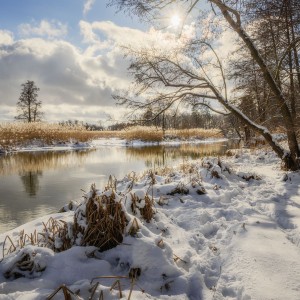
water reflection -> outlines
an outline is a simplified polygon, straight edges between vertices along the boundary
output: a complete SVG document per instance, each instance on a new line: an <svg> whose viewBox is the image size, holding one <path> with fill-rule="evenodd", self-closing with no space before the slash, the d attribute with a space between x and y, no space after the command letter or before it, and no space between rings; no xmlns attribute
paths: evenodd
<svg viewBox="0 0 300 300"><path fill-rule="evenodd" d="M139 159L143 159L147 168L153 168L162 167L174 161L182 160L187 159L197 159L201 157L208 156L219 156L224 155L229 148L235 148L239 147L239 141L228 141L226 142L218 143L214 143L188 144L184 144L173 146L159 146L135 147L131 147L126 149L127 155L132 158Z"/></svg>
<svg viewBox="0 0 300 300"><path fill-rule="evenodd" d="M0 158L0 175L5 175L18 173L35 172L39 172L43 170L55 169L69 167L80 164L84 164L85 160L90 153L91 152L95 151L95 149L83 150L64 151L28 152L22 152L14 154L7 155Z"/></svg>
<svg viewBox="0 0 300 300"><path fill-rule="evenodd" d="M156 168L168 165L172 165L187 159L196 159L203 156L224 154L227 149L237 147L237 143L222 143L190 145L186 144L178 146L157 146L134 148L136 147L105 147L92 150L53 152L25 152L0 157L0 232L4 232L31 220L49 213L56 212L65 204L72 200L80 200L83 194L82 189L88 191L92 183L96 183L97 187L103 188L111 174L120 179L132 171L139 173L148 168Z"/></svg>
<svg viewBox="0 0 300 300"><path fill-rule="evenodd" d="M36 172L28 171L30 172L26 172L20 175L21 180L25 188L25 190L28 194L30 196L34 196L36 195L39 188L39 177L43 176L42 175L42 171L38 171Z"/></svg>

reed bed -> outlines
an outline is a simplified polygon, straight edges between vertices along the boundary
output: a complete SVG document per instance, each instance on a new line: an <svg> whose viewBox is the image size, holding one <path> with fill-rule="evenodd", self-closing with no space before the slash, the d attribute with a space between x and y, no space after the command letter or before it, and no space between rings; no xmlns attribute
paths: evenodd
<svg viewBox="0 0 300 300"><path fill-rule="evenodd" d="M0 123L0 149L8 150L20 146L25 146L34 142L42 146L69 142L87 142L94 139L105 138L121 138L128 141L139 140L147 142L159 142L165 139L184 139L182 140L195 139L222 138L223 136L218 129L200 129L202 128L178 130L172 129L164 131L160 128L152 126L139 126L129 127L120 131L90 131L81 125L63 125L40 122L32 123L25 123L16 122L12 123Z"/></svg>
<svg viewBox="0 0 300 300"><path fill-rule="evenodd" d="M26 145L35 141L43 144L50 145L54 143L63 143L72 141L75 142L86 142L93 139L104 138L109 138L113 136L117 136L118 132L104 131L92 131L86 130L82 125L70 126L40 122L32 123L0 123L0 149L10 149L19 146Z"/></svg>
<svg viewBox="0 0 300 300"><path fill-rule="evenodd" d="M153 126L145 127L147 126L133 126L135 127L130 127L122 131L121 132L122 137L128 141L139 140L147 142L158 142L162 141L164 137L163 132L161 129Z"/></svg>
<svg viewBox="0 0 300 300"><path fill-rule="evenodd" d="M186 129L179 129L181 130L173 129L169 129L164 131L160 128L152 126L148 127L144 126L133 126L135 127L130 127L125 130L121 131L121 136L125 139L129 141L136 140L148 141L159 142L165 139L179 139L183 140L196 139L221 138L225 137L224 136L219 129L204 129L200 128Z"/></svg>
<svg viewBox="0 0 300 300"><path fill-rule="evenodd" d="M200 139L219 138L223 138L224 136L220 130L212 128L213 129L193 128L191 129L184 129L176 130L172 129L166 131L166 136L168 136L186 140L191 139Z"/></svg>

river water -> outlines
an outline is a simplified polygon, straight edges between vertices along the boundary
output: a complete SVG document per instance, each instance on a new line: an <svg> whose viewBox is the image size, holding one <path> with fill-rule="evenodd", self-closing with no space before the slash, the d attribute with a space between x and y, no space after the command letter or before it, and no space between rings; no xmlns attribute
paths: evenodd
<svg viewBox="0 0 300 300"><path fill-rule="evenodd" d="M138 173L148 169L153 169L182 162L186 160L194 160L204 156L214 156L223 155L227 149L238 147L238 142L228 141L219 143L203 144L183 144L179 146L153 146L135 147L107 146L89 150L34 152L23 152L0 156L0 234L43 215L56 212L67 203L72 200L80 200L84 192L89 190L91 184L95 183L100 190L107 183L109 175L114 175L117 179L121 179L132 171Z"/></svg>

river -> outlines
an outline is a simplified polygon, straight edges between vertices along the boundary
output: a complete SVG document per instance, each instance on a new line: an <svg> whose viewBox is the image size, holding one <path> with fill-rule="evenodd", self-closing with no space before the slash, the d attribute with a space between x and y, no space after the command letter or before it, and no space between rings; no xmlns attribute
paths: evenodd
<svg viewBox="0 0 300 300"><path fill-rule="evenodd" d="M0 156L0 234L43 215L56 212L67 203L72 200L81 200L84 191L89 191L90 184L95 183L100 190L107 183L109 175L114 175L117 179L121 179L132 171L138 173L148 169L153 169L169 165L173 165L188 160L194 160L204 156L214 156L223 155L227 149L239 147L235 140L225 142L198 144L182 144L178 146L146 146L142 147L108 146L87 150L23 152Z"/></svg>

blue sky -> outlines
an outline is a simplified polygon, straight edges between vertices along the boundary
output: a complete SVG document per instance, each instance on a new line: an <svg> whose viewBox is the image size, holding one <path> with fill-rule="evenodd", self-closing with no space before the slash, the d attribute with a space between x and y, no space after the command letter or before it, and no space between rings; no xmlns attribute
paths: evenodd
<svg viewBox="0 0 300 300"><path fill-rule="evenodd" d="M90 1L78 0L53 0L49 1L43 0L0 0L1 9L0 10L0 28L13 32L16 38L22 38L19 27L22 24L30 24L33 26L37 24L42 20L46 20L50 22L57 21L67 26L68 32L63 38L79 46L81 45L82 38L80 34L79 21L84 20L89 22L100 21L111 21L120 26L126 26L136 28L146 28L145 24L141 24L135 17L130 17L126 14L122 12L117 12L116 7L107 6L108 1L102 0L90 0L91 5L90 8L86 13L84 10L84 6Z"/></svg>

